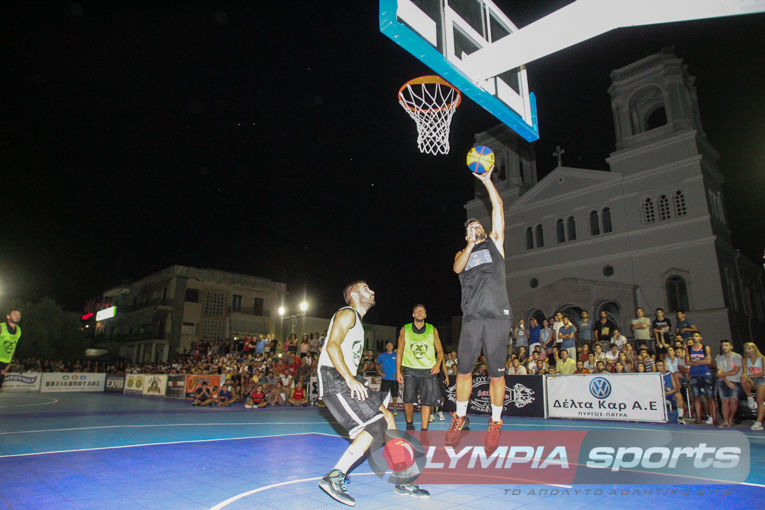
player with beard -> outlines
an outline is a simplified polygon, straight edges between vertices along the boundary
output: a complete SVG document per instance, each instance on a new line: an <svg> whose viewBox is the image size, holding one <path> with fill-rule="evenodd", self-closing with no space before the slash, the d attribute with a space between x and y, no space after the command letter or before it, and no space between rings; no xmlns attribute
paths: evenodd
<svg viewBox="0 0 765 510"><path fill-rule="evenodd" d="M488 237L480 221L470 218L465 222L467 246L455 255L453 269L460 281L463 318L458 347L458 373L456 385L456 408L446 442L456 444L459 437L459 431L466 430L469 423L467 407L472 388L472 373L476 361L482 350L485 356L490 382L491 419L486 440L488 449L492 449L498 438L502 423L501 415L504 401L506 348L508 337L511 330L512 317L506 285L506 273L504 245L505 223L503 202L491 179L493 166L484 174L473 174L486 187L492 208L491 212L492 228Z"/></svg>
<svg viewBox="0 0 765 510"><path fill-rule="evenodd" d="M21 336L21 329L19 325L21 318L21 311L17 309L11 309L6 316L6 321L0 324L0 391L4 381L6 369L10 364Z"/></svg>
<svg viewBox="0 0 765 510"><path fill-rule="evenodd" d="M381 442L385 439L387 430L396 430L394 417L387 409L388 394L369 390L363 381L355 376L362 356L364 344L364 333L361 321L366 312L375 305L375 294L364 281L356 281L347 285L342 294L347 305L336 312L331 319L326 344L320 354L318 365L319 395L339 425L347 430L352 442L332 470L319 481L320 488L337 501L353 507L356 501L348 493L349 471L366 453L376 439ZM401 484L394 487L395 493L417 497L429 497L429 493L413 484Z"/></svg>

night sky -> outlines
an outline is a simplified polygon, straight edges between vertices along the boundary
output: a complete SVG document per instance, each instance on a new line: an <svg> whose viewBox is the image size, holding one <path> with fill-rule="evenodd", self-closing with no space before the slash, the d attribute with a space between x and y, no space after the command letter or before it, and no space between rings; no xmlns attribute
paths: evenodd
<svg viewBox="0 0 765 510"><path fill-rule="evenodd" d="M396 93L402 82L430 71L379 31L377 1L284 1L278 2L113 2L22 2L2 8L2 102L3 226L0 244L0 299L54 297L69 310L81 310L83 303L124 279L136 279L174 264L230 270L287 282L291 300L306 297L322 306L308 313L327 314L341 303L341 287L351 279L366 279L377 292L378 305L368 315L368 321L401 325L416 302L424 302L436 323L459 313L459 284L451 269L454 253L464 246L464 202L472 197L474 182L463 162L475 134L496 125L496 119L466 98L453 119L450 156L435 157L418 153L414 124L397 103ZM671 45L695 76L705 132L718 151L735 246L757 261L764 247L765 79L765 14L617 30L527 65L530 85L537 96L541 139L536 146L540 179L555 167L554 146L565 147L565 165L607 170L605 159L615 146L608 91L610 71ZM520 27L570 2L562 1L497 1Z"/></svg>

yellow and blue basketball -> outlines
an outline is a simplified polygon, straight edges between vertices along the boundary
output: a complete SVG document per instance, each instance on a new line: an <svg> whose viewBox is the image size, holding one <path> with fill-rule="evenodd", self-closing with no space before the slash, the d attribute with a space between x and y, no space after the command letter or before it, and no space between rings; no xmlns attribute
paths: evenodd
<svg viewBox="0 0 765 510"><path fill-rule="evenodd" d="M471 148L467 155L467 165L471 172L478 174L482 174L485 173L491 169L495 162L495 153L488 147L479 145Z"/></svg>

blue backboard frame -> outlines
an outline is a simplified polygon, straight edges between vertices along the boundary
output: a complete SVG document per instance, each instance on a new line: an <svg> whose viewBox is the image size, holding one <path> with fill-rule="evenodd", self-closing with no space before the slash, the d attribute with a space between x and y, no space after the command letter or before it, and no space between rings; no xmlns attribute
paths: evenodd
<svg viewBox="0 0 765 510"><path fill-rule="evenodd" d="M539 139L539 131L535 96L533 92L529 92L529 103L531 111L531 124L527 123L520 115L502 101L487 91L476 85L465 73L458 69L436 48L429 43L413 30L397 19L397 0L380 0L380 31L456 87L471 99L513 130L528 142L533 142Z"/></svg>

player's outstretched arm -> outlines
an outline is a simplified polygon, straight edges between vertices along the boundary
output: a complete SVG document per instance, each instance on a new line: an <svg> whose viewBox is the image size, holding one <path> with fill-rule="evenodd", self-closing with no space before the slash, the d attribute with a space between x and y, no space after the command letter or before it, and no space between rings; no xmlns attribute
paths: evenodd
<svg viewBox="0 0 765 510"><path fill-rule="evenodd" d="M495 167L494 164L488 171L482 174L472 174L483 183L488 192L492 208L491 214L492 222L492 228L490 236L494 241L498 249L504 258L504 243L505 227L503 202L494 184L491 179L491 175Z"/></svg>
<svg viewBox="0 0 765 510"><path fill-rule="evenodd" d="M354 311L350 309L345 309L338 312L335 317L326 346L327 353L334 367L344 380L351 390L351 396L362 400L366 399L368 394L365 386L353 377L350 370L347 366L342 353L341 344L349 330L355 325L356 315Z"/></svg>

